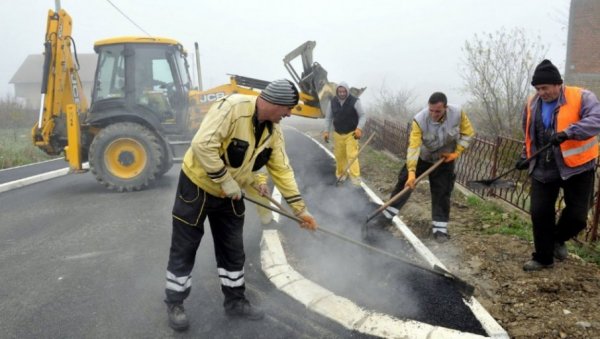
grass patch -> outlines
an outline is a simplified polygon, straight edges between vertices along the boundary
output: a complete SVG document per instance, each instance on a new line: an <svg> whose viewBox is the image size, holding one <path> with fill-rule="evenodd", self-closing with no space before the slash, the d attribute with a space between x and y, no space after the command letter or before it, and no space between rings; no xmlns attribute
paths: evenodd
<svg viewBox="0 0 600 339"><path fill-rule="evenodd" d="M568 246L569 251L577 255L587 262L595 263L596 265L600 265L600 242L592 243L583 243L581 244L577 243L573 243L572 241L567 243L567 248Z"/></svg>
<svg viewBox="0 0 600 339"><path fill-rule="evenodd" d="M33 145L31 140L30 129L26 128L16 128L12 129L0 128L0 169L8 168L56 158L56 156L49 156Z"/></svg>
<svg viewBox="0 0 600 339"><path fill-rule="evenodd" d="M501 234L515 236L521 239L532 241L532 227L530 222L526 220L520 215L516 213L507 211L493 202L481 200L477 197L471 196L467 198L467 205L475 211L482 223L482 229L485 234Z"/></svg>

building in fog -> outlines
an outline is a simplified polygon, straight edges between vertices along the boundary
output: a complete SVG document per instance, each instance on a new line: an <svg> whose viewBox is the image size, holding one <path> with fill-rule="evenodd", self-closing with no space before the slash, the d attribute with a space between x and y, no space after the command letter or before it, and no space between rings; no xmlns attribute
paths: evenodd
<svg viewBox="0 0 600 339"><path fill-rule="evenodd" d="M25 102L26 108L31 109L39 110L41 94L41 86L44 57L40 54L28 55L11 79L9 83L14 85L14 92L16 97ZM93 85L94 74L97 60L97 55L94 53L90 54L77 54L80 66L79 74L81 79L85 94L89 101Z"/></svg>
<svg viewBox="0 0 600 339"><path fill-rule="evenodd" d="M600 0L571 0L571 4L569 18L569 25L567 47L567 54L565 70L565 82L570 85L580 86L592 90L596 95L600 96Z"/></svg>

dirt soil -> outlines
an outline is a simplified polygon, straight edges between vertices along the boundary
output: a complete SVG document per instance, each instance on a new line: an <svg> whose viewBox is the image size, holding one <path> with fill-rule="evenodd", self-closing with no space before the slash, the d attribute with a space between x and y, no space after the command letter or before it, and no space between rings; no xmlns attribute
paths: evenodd
<svg viewBox="0 0 600 339"><path fill-rule="evenodd" d="M485 234L484 229L495 225L482 224L478 212L466 205L466 196L456 188L453 197L449 230L452 238L444 244L438 244L430 237L431 209L428 182L420 183L408 202L400 212L401 218L444 264L450 271L476 287L475 297L513 338L600 338L600 269L597 265L586 263L571 252L564 262L556 262L554 268L535 272L524 272L521 265L529 259L533 250L533 244L513 236L497 234ZM364 180L384 201L388 199L400 167L396 160L395 165L383 166L376 161L369 163L368 151L361 154L361 172ZM309 132L319 141L318 133ZM402 236L397 232L391 232L395 236Z"/></svg>

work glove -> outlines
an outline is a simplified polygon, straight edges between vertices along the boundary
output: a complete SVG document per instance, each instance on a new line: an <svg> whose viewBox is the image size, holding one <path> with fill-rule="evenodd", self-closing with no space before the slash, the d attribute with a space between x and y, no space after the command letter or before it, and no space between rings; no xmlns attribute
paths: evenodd
<svg viewBox="0 0 600 339"><path fill-rule="evenodd" d="M355 139L359 140L362 136L362 130L360 128L356 128L353 134Z"/></svg>
<svg viewBox="0 0 600 339"><path fill-rule="evenodd" d="M553 134L550 138L550 143L555 146L557 146L559 145L568 139L568 136L564 131Z"/></svg>
<svg viewBox="0 0 600 339"><path fill-rule="evenodd" d="M526 158L522 158L518 160L515 165L515 169L519 170L523 170L528 169L529 165L529 160L528 162Z"/></svg>
<svg viewBox="0 0 600 339"><path fill-rule="evenodd" d="M258 192L261 196L271 196L269 188L267 184L259 184L256 188Z"/></svg>
<svg viewBox="0 0 600 339"><path fill-rule="evenodd" d="M231 198L233 200L237 200L241 199L242 195L241 189L240 188L238 184L234 179L230 177L230 178L221 183L221 188L223 192L225 197Z"/></svg>
<svg viewBox="0 0 600 339"><path fill-rule="evenodd" d="M409 187L414 190L415 189L416 181L416 175L414 171L409 171L408 174L408 178L405 184L405 187Z"/></svg>
<svg viewBox="0 0 600 339"><path fill-rule="evenodd" d="M459 157L459 153L455 152L451 152L453 153L442 153L441 155L444 159L444 163L448 163L453 161L457 159Z"/></svg>
<svg viewBox="0 0 600 339"><path fill-rule="evenodd" d="M299 225L303 228L314 231L318 228L318 225L316 221L312 215L306 210L308 209L305 209L299 213L295 215L304 221Z"/></svg>
<svg viewBox="0 0 600 339"><path fill-rule="evenodd" d="M322 136L325 143L329 143L329 132L326 132L326 131L322 133Z"/></svg>

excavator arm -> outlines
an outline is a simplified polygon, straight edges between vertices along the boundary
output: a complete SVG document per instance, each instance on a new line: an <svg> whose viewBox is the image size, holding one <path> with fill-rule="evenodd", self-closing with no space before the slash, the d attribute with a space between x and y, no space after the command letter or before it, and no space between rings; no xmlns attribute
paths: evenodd
<svg viewBox="0 0 600 339"><path fill-rule="evenodd" d="M75 45L71 36L72 24L72 19L65 10L59 8L55 11L49 10L48 15L44 47L44 59L39 118L32 130L33 143L49 155L57 155L65 151L65 157L69 162L72 169L81 170L82 157L81 153L81 128L79 120L79 115L87 111L88 105L79 76L76 54L72 53L71 48L75 49Z"/></svg>
<svg viewBox="0 0 600 339"><path fill-rule="evenodd" d="M283 60L285 67L293 79L300 88L300 99L301 103L292 110L292 114L313 118L323 118L325 114L327 105L335 94L336 84L332 83L327 80L327 71L318 63L313 61L313 50L316 45L316 41L307 41L286 55ZM293 66L292 61L300 56L302 63L302 72L299 74Z"/></svg>

